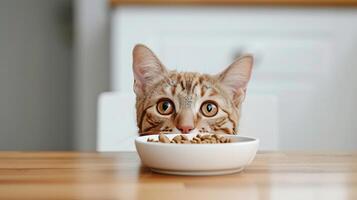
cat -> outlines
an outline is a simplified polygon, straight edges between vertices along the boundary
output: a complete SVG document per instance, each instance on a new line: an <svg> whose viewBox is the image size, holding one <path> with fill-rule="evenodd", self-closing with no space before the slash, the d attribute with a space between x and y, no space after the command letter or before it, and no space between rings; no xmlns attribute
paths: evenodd
<svg viewBox="0 0 357 200"><path fill-rule="evenodd" d="M250 55L245 55L239 58L222 72L216 75L202 74L194 72L184 72L170 71L162 64L158 58L149 48L141 44L137 44L133 50L133 59L134 91L136 95L136 119L140 135L179 133L184 134L196 132L203 133L209 133L237 134L238 131L241 106L246 94L247 86L251 76L253 63L253 57Z"/></svg>

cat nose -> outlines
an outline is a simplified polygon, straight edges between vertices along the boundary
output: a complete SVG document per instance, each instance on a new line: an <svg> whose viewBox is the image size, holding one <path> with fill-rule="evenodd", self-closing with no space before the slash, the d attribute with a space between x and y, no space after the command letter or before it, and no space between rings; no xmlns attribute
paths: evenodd
<svg viewBox="0 0 357 200"><path fill-rule="evenodd" d="M182 132L182 133L186 134L190 132L190 131L194 129L194 127L190 126L180 126L176 128Z"/></svg>

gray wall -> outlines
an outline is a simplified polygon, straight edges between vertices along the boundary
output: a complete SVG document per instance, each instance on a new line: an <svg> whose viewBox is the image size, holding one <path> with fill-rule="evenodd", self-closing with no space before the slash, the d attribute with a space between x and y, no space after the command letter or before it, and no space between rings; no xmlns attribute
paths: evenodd
<svg viewBox="0 0 357 200"><path fill-rule="evenodd" d="M73 111L74 149L79 150L96 150L97 128L97 100L99 94L110 89L110 59L109 8L108 0L91 0L89 4L87 0L76 0L74 4L74 64L73 83L74 87L73 94Z"/></svg>
<svg viewBox="0 0 357 200"><path fill-rule="evenodd" d="M70 109L71 97L71 59L72 55L71 6L71 1L67 0L0 0L0 7L0 150L66 150L72 148Z"/></svg>

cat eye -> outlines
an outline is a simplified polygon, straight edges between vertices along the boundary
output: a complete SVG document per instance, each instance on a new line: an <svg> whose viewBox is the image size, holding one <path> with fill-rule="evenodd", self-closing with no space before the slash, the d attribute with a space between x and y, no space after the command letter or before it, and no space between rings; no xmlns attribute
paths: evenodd
<svg viewBox="0 0 357 200"><path fill-rule="evenodd" d="M209 101L207 101L203 103L201 107L201 112L204 116L208 117L212 117L216 115L218 111L218 107L215 102Z"/></svg>
<svg viewBox="0 0 357 200"><path fill-rule="evenodd" d="M168 99L161 99L157 104L157 111L162 115L168 115L172 113L173 113L174 109L174 105L172 101Z"/></svg>

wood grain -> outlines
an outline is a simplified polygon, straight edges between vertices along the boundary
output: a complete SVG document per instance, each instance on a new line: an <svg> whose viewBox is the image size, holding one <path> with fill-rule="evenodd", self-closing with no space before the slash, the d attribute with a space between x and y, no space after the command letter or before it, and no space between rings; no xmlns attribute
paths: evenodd
<svg viewBox="0 0 357 200"><path fill-rule="evenodd" d="M140 160L136 153L107 153L35 152L31 153L13 152L0 152L0 199L108 199L225 199L305 199L357 199L357 153L342 154L298 153L260 152L251 165L241 173L223 176L201 177L184 177L155 174L140 164Z"/></svg>
<svg viewBox="0 0 357 200"><path fill-rule="evenodd" d="M357 0L110 0L111 6L132 5L201 5L233 5L256 6L316 6L338 6L338 7L342 6L346 7L349 6L353 6L353 7L357 6Z"/></svg>

